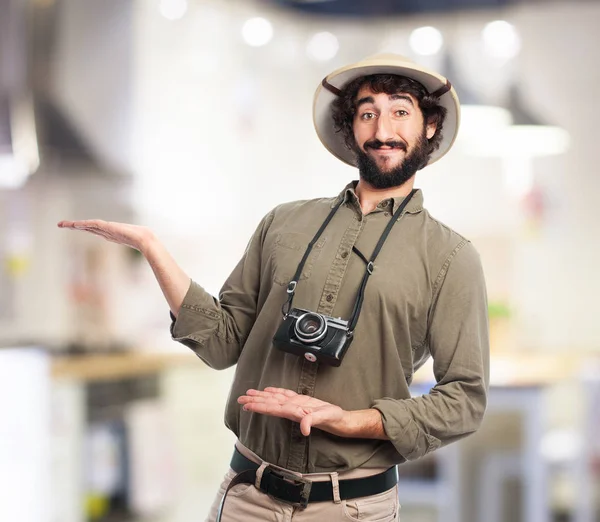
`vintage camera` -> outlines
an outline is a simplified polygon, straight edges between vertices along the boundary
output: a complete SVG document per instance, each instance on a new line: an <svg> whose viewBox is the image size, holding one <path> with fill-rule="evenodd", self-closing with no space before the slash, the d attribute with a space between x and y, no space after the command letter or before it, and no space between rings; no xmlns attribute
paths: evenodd
<svg viewBox="0 0 600 522"><path fill-rule="evenodd" d="M352 333L348 331L348 321L338 318L334 318L304 309L292 308L286 316L277 331L273 339L274 346L282 351L305 357L310 362L318 362L337 367L341 364L343 358L353 338Z"/></svg>

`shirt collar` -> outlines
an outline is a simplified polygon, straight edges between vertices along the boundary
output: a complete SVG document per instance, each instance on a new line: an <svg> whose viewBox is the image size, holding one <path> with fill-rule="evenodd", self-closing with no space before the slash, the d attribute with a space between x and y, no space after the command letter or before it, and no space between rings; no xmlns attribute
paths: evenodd
<svg viewBox="0 0 600 522"><path fill-rule="evenodd" d="M331 206L333 208L340 200L341 197L344 203L351 203L360 208L360 203L357 195L355 189L359 181L355 180L347 185L337 197L336 197ZM423 209L423 195L421 189L417 189L404 211L412 214L421 212ZM382 200L377 207L380 209L387 209L390 203L392 204L392 213L396 211L399 206L406 197L394 197Z"/></svg>

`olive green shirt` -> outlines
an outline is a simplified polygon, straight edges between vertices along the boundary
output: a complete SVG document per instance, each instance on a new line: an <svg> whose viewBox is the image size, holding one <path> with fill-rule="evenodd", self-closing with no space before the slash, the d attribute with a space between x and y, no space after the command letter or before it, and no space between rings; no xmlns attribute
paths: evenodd
<svg viewBox="0 0 600 522"><path fill-rule="evenodd" d="M339 198L345 200L310 253L297 287L293 306L349 320L367 265L353 250L354 246L369 259L384 229L403 198L384 199L371 213L363 216L353 182L338 197L284 203L263 217L243 256L223 286L218 300L193 281L171 330L172 337L192 349L206 364L219 370L237 364L224 421L244 445L268 462L299 472L331 472L363 467L384 467L421 457L478 429L486 406L489 354L486 289L479 256L470 242L430 216L423 206L422 192L417 191L396 223L377 258L367 288L354 339L339 368L318 364L273 348L272 339L282 320L281 308L287 297L286 289L311 239ZM286 388L341 406L344 410L379 409L389 441L339 437L314 428L309 437L303 437L296 422L242 410L236 399L250 388L261 389L270 386ZM436 385L425 395L411 398L409 387L414 373L432 355Z"/></svg>

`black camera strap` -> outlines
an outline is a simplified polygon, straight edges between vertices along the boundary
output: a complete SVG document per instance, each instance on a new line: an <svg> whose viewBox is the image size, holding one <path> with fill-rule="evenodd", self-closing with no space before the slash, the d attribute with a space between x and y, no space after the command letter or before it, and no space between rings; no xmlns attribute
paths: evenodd
<svg viewBox="0 0 600 522"><path fill-rule="evenodd" d="M394 224L399 220L404 210L414 194L418 191L414 188L404 199L390 220L380 238L371 256L369 261L361 253L360 257L367 263L366 271L359 288L357 299L355 303L348 329L348 334L353 335L354 330L358 321L364 298L365 291L367 283L374 270L374 262L388 237ZM343 202L343 197L334 207L323 223L313 239L308 246L292 280L288 285L287 291L288 297L282 308L282 312L285 318L292 307L292 303L296 288L305 263L313 247ZM354 247L353 251L358 252Z"/></svg>
<svg viewBox="0 0 600 522"><path fill-rule="evenodd" d="M391 218L380 238L367 264L366 271L360 286L348 329L348 334L353 334L355 328L358 321L364 298L365 291L367 283L374 270L374 262L382 248L390 233L392 228L400 218L403 211L417 190L413 189L405 198Z"/></svg>

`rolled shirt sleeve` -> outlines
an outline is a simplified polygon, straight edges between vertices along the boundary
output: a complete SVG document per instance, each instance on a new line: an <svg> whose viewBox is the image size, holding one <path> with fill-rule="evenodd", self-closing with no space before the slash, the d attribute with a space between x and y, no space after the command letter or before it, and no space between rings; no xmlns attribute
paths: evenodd
<svg viewBox="0 0 600 522"><path fill-rule="evenodd" d="M486 406L489 381L489 345L487 295L481 262L478 254L470 242L465 240L454 249L442 268L435 283L427 338L429 349L433 359L436 384L428 394L408 399L383 398L375 401L372 407L380 411L385 431L399 454L407 460L415 460L440 447L473 433L480 425Z"/></svg>
<svg viewBox="0 0 600 522"><path fill-rule="evenodd" d="M245 341L254 323L257 313L257 305L260 286L260 264L263 238L273 218L273 211L263 218L251 239L241 259L222 287L218 299L209 294L197 283L192 280L176 319L171 313L172 322L170 328L172 339L181 343L193 350L206 364L215 369L223 369L236 364Z"/></svg>

